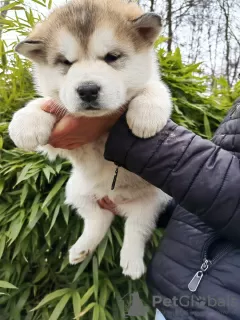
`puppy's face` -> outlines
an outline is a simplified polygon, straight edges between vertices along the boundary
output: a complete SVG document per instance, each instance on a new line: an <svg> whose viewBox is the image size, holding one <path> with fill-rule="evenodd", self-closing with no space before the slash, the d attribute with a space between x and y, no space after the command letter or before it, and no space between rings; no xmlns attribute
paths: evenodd
<svg viewBox="0 0 240 320"><path fill-rule="evenodd" d="M120 0L95 0L89 1L83 0L70 3L66 6L58 9L45 21L34 30L26 40L17 45L16 50L35 62L35 80L41 94L57 99L72 113L86 113L90 115L102 114L117 109L129 100L151 77L154 71L152 45L159 33L161 25L160 18L153 14L143 14L138 7L130 5ZM131 16L128 14L132 7Z"/></svg>

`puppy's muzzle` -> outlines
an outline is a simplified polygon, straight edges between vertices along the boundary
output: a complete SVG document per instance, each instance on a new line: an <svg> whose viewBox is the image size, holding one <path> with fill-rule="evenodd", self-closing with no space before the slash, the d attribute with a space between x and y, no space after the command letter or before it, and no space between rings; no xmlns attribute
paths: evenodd
<svg viewBox="0 0 240 320"><path fill-rule="evenodd" d="M80 98L83 102L91 104L97 101L101 89L100 86L95 83L91 82L88 82L84 83L76 89L77 92Z"/></svg>

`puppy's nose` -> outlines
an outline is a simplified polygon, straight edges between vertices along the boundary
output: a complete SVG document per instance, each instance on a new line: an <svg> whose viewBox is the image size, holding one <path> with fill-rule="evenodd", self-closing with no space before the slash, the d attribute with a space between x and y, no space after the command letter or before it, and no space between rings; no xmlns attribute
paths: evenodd
<svg viewBox="0 0 240 320"><path fill-rule="evenodd" d="M77 88L77 92L82 100L85 102L93 102L97 100L100 89L100 85L99 87L97 84L89 82L85 83L84 83L79 87Z"/></svg>

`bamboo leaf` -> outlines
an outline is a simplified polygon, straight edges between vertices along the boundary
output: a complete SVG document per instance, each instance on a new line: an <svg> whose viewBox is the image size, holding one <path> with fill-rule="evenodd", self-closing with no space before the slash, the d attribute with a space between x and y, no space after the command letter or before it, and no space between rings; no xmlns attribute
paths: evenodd
<svg viewBox="0 0 240 320"><path fill-rule="evenodd" d="M69 206L68 208L67 206L63 204L62 206L61 204L61 208L63 215L64 219L66 223L66 225L68 225L70 212Z"/></svg>
<svg viewBox="0 0 240 320"><path fill-rule="evenodd" d="M105 309L101 306L99 306L99 320L107 320L106 314L105 313Z"/></svg>
<svg viewBox="0 0 240 320"><path fill-rule="evenodd" d="M92 261L93 267L93 276L94 290L95 300L98 300L98 296L99 284L99 280L98 276L99 278L98 269L98 263L97 258L98 257L94 256Z"/></svg>
<svg viewBox="0 0 240 320"><path fill-rule="evenodd" d="M102 241L98 247L97 252L98 258L98 262L100 266L102 260L107 247L108 241L108 236L105 236L105 237Z"/></svg>
<svg viewBox="0 0 240 320"><path fill-rule="evenodd" d="M110 293L105 282L104 282L100 288L100 295L99 302L102 307L105 307L109 296L109 292Z"/></svg>
<svg viewBox="0 0 240 320"><path fill-rule="evenodd" d="M30 310L33 311L37 310L42 307L46 304L57 298L61 297L70 291L68 290L70 289L66 288L64 289L60 289L53 292L44 297L44 298L34 309Z"/></svg>
<svg viewBox="0 0 240 320"><path fill-rule="evenodd" d="M67 177L65 176L63 177L61 177L54 186L48 195L44 202L42 206L42 208L46 207L54 197L59 191L67 179Z"/></svg>
<svg viewBox="0 0 240 320"><path fill-rule="evenodd" d="M78 270L75 275L73 282L77 281L88 265L92 258L92 257L90 254L81 264Z"/></svg>
<svg viewBox="0 0 240 320"><path fill-rule="evenodd" d="M104 310L107 318L107 320L114 320L113 316L107 311L109 310Z"/></svg>
<svg viewBox="0 0 240 320"><path fill-rule="evenodd" d="M204 114L204 123L205 133L208 139L211 139L212 135L212 134L209 121L207 116L205 112Z"/></svg>
<svg viewBox="0 0 240 320"><path fill-rule="evenodd" d="M69 293L65 295L64 295L58 303L55 308L49 319L50 320L58 320L62 312L65 307L71 296L71 294Z"/></svg>
<svg viewBox="0 0 240 320"><path fill-rule="evenodd" d="M19 2L16 1L16 2L11 3L1 7L0 10L0 12L5 11L12 10L10 9L15 9L16 6Z"/></svg>
<svg viewBox="0 0 240 320"><path fill-rule="evenodd" d="M24 203L27 196L29 190L28 185L29 184L25 183L22 189L22 191L20 199L20 204L21 208L23 204Z"/></svg>
<svg viewBox="0 0 240 320"><path fill-rule="evenodd" d="M10 245L15 241L19 234L23 226L23 221L25 217L25 212L26 211L22 210L18 214L17 218L16 218L11 222L8 233L7 234L10 240Z"/></svg>
<svg viewBox="0 0 240 320"><path fill-rule="evenodd" d="M41 270L40 271L37 275L33 281L34 284L38 282L46 276L46 274L50 271L46 268Z"/></svg>
<svg viewBox="0 0 240 320"><path fill-rule="evenodd" d="M34 0L34 2L44 7L45 7L45 3L38 0Z"/></svg>
<svg viewBox="0 0 240 320"><path fill-rule="evenodd" d="M95 304L93 312L93 318L91 319L95 320L99 320L100 309L99 305Z"/></svg>
<svg viewBox="0 0 240 320"><path fill-rule="evenodd" d="M6 281L4 281L0 280L0 288L11 289L17 289L17 287Z"/></svg>
<svg viewBox="0 0 240 320"><path fill-rule="evenodd" d="M90 303L79 315L78 317L80 318L84 318L82 317L87 313L93 308L95 308L93 307L97 304L95 303Z"/></svg>
<svg viewBox="0 0 240 320"><path fill-rule="evenodd" d="M17 309L18 313L23 309L26 304L28 299L31 292L31 289L29 288L27 289L23 292L21 294L21 296L20 296L16 306L16 311Z"/></svg>
<svg viewBox="0 0 240 320"><path fill-rule="evenodd" d="M60 273L66 268L69 263L69 257L68 256L64 258L60 269L59 272Z"/></svg>
<svg viewBox="0 0 240 320"><path fill-rule="evenodd" d="M28 163L23 169L20 174L17 180L16 185L18 185L18 184L26 179L27 174L32 166L33 166L33 163Z"/></svg>
<svg viewBox="0 0 240 320"><path fill-rule="evenodd" d="M0 135L0 150L4 149L3 148L3 143L4 143L2 135Z"/></svg>
<svg viewBox="0 0 240 320"><path fill-rule="evenodd" d="M6 241L6 237L3 233L3 235L1 235L0 240L0 260L2 256L5 248Z"/></svg>
<svg viewBox="0 0 240 320"><path fill-rule="evenodd" d="M94 292L94 284L93 286L89 288L87 292L85 293L81 299L81 306L83 306L90 298L93 294Z"/></svg>
<svg viewBox="0 0 240 320"><path fill-rule="evenodd" d="M48 9L51 9L52 5L52 0L49 0L48 5Z"/></svg>
<svg viewBox="0 0 240 320"><path fill-rule="evenodd" d="M114 227L112 227L112 231L120 246L122 247L122 244L123 242L119 233Z"/></svg>
<svg viewBox="0 0 240 320"><path fill-rule="evenodd" d="M79 319L79 315L81 311L81 299L79 294L77 291L73 292L72 297L73 308L75 317L75 319L79 320L77 319Z"/></svg>
<svg viewBox="0 0 240 320"><path fill-rule="evenodd" d="M52 221L49 229L46 235L47 236L49 234L53 227L56 221L58 215L60 211L60 204L58 204L55 209Z"/></svg>

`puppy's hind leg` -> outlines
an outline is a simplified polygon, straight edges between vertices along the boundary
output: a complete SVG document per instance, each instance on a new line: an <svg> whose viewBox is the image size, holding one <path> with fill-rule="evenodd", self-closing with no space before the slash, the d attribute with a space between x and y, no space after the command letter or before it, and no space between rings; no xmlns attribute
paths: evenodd
<svg viewBox="0 0 240 320"><path fill-rule="evenodd" d="M127 219L126 220L123 246L121 251L120 264L123 270L123 274L130 277L134 280L140 278L145 272L144 256L145 246L151 235L155 226L156 218L160 211L161 205L161 198L156 197L152 196L146 196L145 199L139 199L127 204L121 206L121 210L126 212Z"/></svg>
<svg viewBox="0 0 240 320"><path fill-rule="evenodd" d="M69 252L69 262L72 264L76 264L81 262L89 255L93 253L93 252L99 244L106 234L113 220L114 215L109 211L101 209L96 203L92 202L85 206L78 208L78 213L83 217L84 221L84 230L81 236L77 241L71 248Z"/></svg>

